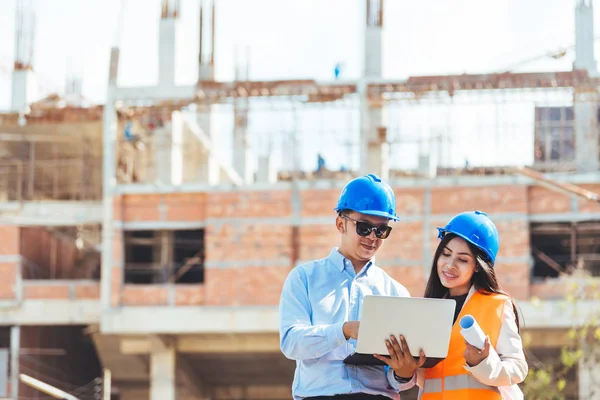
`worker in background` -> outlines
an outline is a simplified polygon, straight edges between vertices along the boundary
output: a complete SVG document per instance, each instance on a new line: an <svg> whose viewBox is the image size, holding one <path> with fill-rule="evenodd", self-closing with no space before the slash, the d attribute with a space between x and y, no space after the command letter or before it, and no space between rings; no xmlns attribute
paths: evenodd
<svg viewBox="0 0 600 400"><path fill-rule="evenodd" d="M365 294L410 297L405 287L391 278L373 262L374 257L392 230L389 221L398 221L395 196L390 186L375 175L371 174L351 180L342 190L335 210L337 214L335 226L340 235L340 247L334 247L327 257L294 267L284 282L280 300L280 347L285 357L297 361L292 390L294 399L377 400L400 399L399 392L413 387L416 382L416 369L425 362L425 355L417 361L412 357L393 357L393 368L385 366L350 366L342 361L354 351L359 333L359 308ZM390 354L400 354L401 343L395 338L386 341Z"/></svg>
<svg viewBox="0 0 600 400"><path fill-rule="evenodd" d="M528 372L528 366L524 356L515 303L499 286L494 267L499 245L499 235L495 225L485 213L478 211L460 213L452 218L443 229L438 227L440 242L435 252L431 271L424 298L453 298L457 303L447 358L432 368L418 370L419 400L464 399L499 400L504 399L522 399L523 395L518 386L525 378ZM487 337L483 350L466 343L460 332L461 328L457 321L465 315L472 315Z"/></svg>

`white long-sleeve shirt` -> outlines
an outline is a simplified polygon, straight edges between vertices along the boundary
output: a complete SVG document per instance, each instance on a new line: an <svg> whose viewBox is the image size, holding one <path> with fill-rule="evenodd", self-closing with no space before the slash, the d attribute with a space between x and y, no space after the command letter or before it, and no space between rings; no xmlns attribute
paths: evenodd
<svg viewBox="0 0 600 400"><path fill-rule="evenodd" d="M503 320L495 348L491 345L488 357L475 366L470 367L465 363L464 367L466 371L478 381L488 386L501 387L506 387L518 384L524 381L528 373L528 365L524 356L522 340L518 331L516 323L516 318L512 304L512 300L508 299L504 307ZM417 371L417 383L421 389L424 385L424 368ZM465 305L475 292L475 288L472 286L465 301ZM519 390L517 386L512 390ZM421 390L419 390L419 398L421 395Z"/></svg>

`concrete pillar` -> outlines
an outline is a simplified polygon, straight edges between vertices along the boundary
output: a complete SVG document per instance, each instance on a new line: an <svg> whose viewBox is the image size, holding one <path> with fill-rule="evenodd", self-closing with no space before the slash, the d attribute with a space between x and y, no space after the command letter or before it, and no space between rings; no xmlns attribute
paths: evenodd
<svg viewBox="0 0 600 400"><path fill-rule="evenodd" d="M150 356L150 400L176 400L176 352L174 347L163 347L161 348L154 348Z"/></svg>
<svg viewBox="0 0 600 400"><path fill-rule="evenodd" d="M114 104L114 90L116 86L118 74L119 48L113 47L111 51L107 93L106 101L103 110L103 198L102 246L101 269L101 289L100 298L103 310L109 310L112 306L112 301L113 263L114 257L113 246L114 230L113 232L114 194L116 183L116 152L117 116Z"/></svg>
<svg viewBox="0 0 600 400"><path fill-rule="evenodd" d="M20 326L12 326L10 336L10 355L11 375L10 379L11 385L11 398L14 400L19 400L19 374L20 368L19 364L20 352L20 337L21 331Z"/></svg>
<svg viewBox="0 0 600 400"><path fill-rule="evenodd" d="M592 0L576 0L575 17L575 59L573 68L587 70L590 75L597 75L596 63L594 55L594 31L593 8L593 4Z"/></svg>
<svg viewBox="0 0 600 400"><path fill-rule="evenodd" d="M596 100L596 94L592 92L575 94L574 109L575 139L575 158L577 170L583 172L592 172L600 169L599 150L598 143L599 139L598 122L598 103Z"/></svg>
<svg viewBox="0 0 600 400"><path fill-rule="evenodd" d="M18 70L14 70L12 74L12 90L11 107L14 112L24 112L32 102L36 101L39 95L37 89L36 78L34 72L30 69L22 69Z"/></svg>
<svg viewBox="0 0 600 400"><path fill-rule="evenodd" d="M214 50L215 46L215 6L213 0L200 0L199 33L199 66L198 77L199 81L207 80L210 81L214 80L214 58L215 54Z"/></svg>
<svg viewBox="0 0 600 400"><path fill-rule="evenodd" d="M368 98L367 85L370 80L376 80L382 77L382 42L383 20L383 0L366 0L366 13L364 47L364 55L363 78L358 87L360 99L360 174L373 173L382 174L382 150L377 133L377 128L383 126L383 112L381 108L371 106Z"/></svg>
<svg viewBox="0 0 600 400"><path fill-rule="evenodd" d="M258 157L258 164L256 180L257 182L266 183L275 183L277 180L277 172L274 164L272 155L268 154Z"/></svg>
<svg viewBox="0 0 600 400"><path fill-rule="evenodd" d="M220 182L220 168L217 159L218 144L215 138L214 131L212 128L212 107L208 105L206 110L199 111L197 114L197 121L199 129L204 132L206 136L210 139L210 144L212 152L207 153L205 157L202 157L201 161L198 166L198 174L200 181L214 186Z"/></svg>
<svg viewBox="0 0 600 400"><path fill-rule="evenodd" d="M173 87L175 84L175 58L177 30L179 22L177 12L169 12L165 13L164 10L159 23L159 40L158 59L159 63L158 74L158 85L161 87Z"/></svg>
<svg viewBox="0 0 600 400"><path fill-rule="evenodd" d="M579 400L590 400L600 398L600 346L597 342L593 344L587 344L583 345L583 357L579 360L578 371Z"/></svg>

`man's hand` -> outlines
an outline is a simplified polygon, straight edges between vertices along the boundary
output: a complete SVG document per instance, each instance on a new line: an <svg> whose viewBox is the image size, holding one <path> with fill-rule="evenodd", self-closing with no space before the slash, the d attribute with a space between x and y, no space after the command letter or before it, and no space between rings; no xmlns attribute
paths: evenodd
<svg viewBox="0 0 600 400"><path fill-rule="evenodd" d="M385 340L390 357L382 356L384 355L374 354L374 357L385 363L391 368L392 368L397 376L402 378L409 379L414 375L415 371L425 363L426 357L422 349L420 351L420 356L417 362L412 355L404 337L400 334L400 344L394 335L391 335L389 340Z"/></svg>
<svg viewBox="0 0 600 400"><path fill-rule="evenodd" d="M358 335L360 322L358 321L348 321L343 324L343 333L347 341L351 338L352 338L356 340L358 339Z"/></svg>
<svg viewBox="0 0 600 400"><path fill-rule="evenodd" d="M465 360L470 367L473 367L479 364L489 356L490 346L490 342L489 337L486 337L484 344L484 348L481 350L471 345L465 341L466 347L464 352L464 356Z"/></svg>

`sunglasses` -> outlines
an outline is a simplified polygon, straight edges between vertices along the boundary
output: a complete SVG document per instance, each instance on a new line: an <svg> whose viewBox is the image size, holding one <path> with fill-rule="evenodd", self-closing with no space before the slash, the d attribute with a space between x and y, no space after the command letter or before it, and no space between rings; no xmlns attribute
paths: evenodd
<svg viewBox="0 0 600 400"><path fill-rule="evenodd" d="M369 236L371 232L374 232L376 237L380 239L386 239L389 235L393 227L387 225L383 225L375 226L369 223L355 220L342 214L342 218L349 220L355 223L356 227L356 233L360 236L364 237Z"/></svg>

